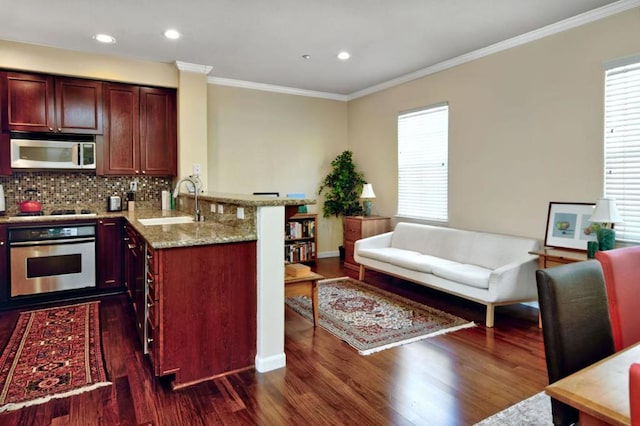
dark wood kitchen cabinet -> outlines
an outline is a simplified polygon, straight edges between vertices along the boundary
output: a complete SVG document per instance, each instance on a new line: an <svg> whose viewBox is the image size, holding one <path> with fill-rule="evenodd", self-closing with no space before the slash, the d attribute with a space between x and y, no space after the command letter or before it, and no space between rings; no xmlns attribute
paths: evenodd
<svg viewBox="0 0 640 426"><path fill-rule="evenodd" d="M242 369L250 368L254 365L256 352L256 242L245 242L151 250L147 250L147 349L155 376L174 374L173 388L179 388Z"/></svg>
<svg viewBox="0 0 640 426"><path fill-rule="evenodd" d="M118 288L123 285L123 270L122 266L123 258L123 239L122 235L123 225L121 217L113 219L102 219L98 220L97 229L97 274L98 279L97 287L103 289L109 289Z"/></svg>
<svg viewBox="0 0 640 426"><path fill-rule="evenodd" d="M144 342L145 306L145 262L144 258L145 252L145 241L132 227L128 225L124 227L125 231L125 259L124 266L125 284L130 298L131 298L135 319L135 327L141 342Z"/></svg>
<svg viewBox="0 0 640 426"><path fill-rule="evenodd" d="M64 77L55 77L50 75L9 72L2 72L0 77L3 81L1 94L2 114L2 128L6 131L19 131L57 133L92 134L102 134L103 129L102 98L103 83L98 81Z"/></svg>
<svg viewBox="0 0 640 426"><path fill-rule="evenodd" d="M7 230L7 226L3 224L0 224L0 303L4 303L8 300L9 284L8 257L8 247Z"/></svg>
<svg viewBox="0 0 640 426"><path fill-rule="evenodd" d="M10 145L10 134L7 132L0 132L0 175L5 176L11 175Z"/></svg>
<svg viewBox="0 0 640 426"><path fill-rule="evenodd" d="M149 175L173 176L177 175L177 124L176 91L172 89L141 87L140 92L140 161L141 173Z"/></svg>
<svg viewBox="0 0 640 426"><path fill-rule="evenodd" d="M105 83L104 92L104 137L99 148L102 154L98 157L97 174L102 175L142 175L173 176L177 175L177 128L176 91L172 89L143 87L124 84Z"/></svg>

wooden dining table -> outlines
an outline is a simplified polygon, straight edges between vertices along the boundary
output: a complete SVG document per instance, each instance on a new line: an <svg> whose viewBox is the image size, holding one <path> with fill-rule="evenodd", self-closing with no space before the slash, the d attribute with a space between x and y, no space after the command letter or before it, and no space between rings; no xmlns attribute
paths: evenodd
<svg viewBox="0 0 640 426"><path fill-rule="evenodd" d="M640 362L640 344L635 344L554 383L547 386L545 390L548 395L579 410L581 426L602 425L630 425L629 378L629 369L632 363Z"/></svg>

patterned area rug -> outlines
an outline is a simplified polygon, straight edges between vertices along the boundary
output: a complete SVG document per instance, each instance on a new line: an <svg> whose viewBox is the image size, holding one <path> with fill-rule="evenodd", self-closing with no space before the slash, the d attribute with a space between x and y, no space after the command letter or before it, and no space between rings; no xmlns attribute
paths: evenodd
<svg viewBox="0 0 640 426"><path fill-rule="evenodd" d="M461 329L475 326L474 322L469 322L457 317L353 279L345 277L331 280L323 280L318 283L319 311L319 325L358 350L361 355L366 355L386 349ZM303 295L286 299L287 306L312 321L311 300Z"/></svg>
<svg viewBox="0 0 640 426"><path fill-rule="evenodd" d="M27 406L44 403L53 398L62 398L110 385L105 372L100 340L98 302L94 302L21 313L14 331L0 358L0 412L18 409Z"/></svg>
<svg viewBox="0 0 640 426"><path fill-rule="evenodd" d="M545 392L541 392L512 406L478 423L473 426L500 426L504 425L515 426L553 426L551 410L551 401L549 396Z"/></svg>

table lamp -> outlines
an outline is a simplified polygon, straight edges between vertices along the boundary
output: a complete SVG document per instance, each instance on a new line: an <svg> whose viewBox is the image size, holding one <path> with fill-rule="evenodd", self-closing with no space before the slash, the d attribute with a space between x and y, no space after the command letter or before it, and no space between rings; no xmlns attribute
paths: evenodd
<svg viewBox="0 0 640 426"><path fill-rule="evenodd" d="M615 199L611 198L602 198L597 201L595 209L590 219L591 222L598 222L603 223L597 233L597 237L599 245L599 250L603 251L613 249L615 245L615 231L613 228L613 223L622 223L622 218L619 213L616 206Z"/></svg>
<svg viewBox="0 0 640 426"><path fill-rule="evenodd" d="M371 209L372 203L371 199L376 197L371 184L369 183L364 183L362 193L360 198L364 199L363 203L365 212L365 216L371 216Z"/></svg>

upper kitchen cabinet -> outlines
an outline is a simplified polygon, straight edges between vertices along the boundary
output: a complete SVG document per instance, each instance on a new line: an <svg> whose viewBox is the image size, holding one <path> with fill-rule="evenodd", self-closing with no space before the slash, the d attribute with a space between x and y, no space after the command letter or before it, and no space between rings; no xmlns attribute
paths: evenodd
<svg viewBox="0 0 640 426"><path fill-rule="evenodd" d="M172 89L143 87L124 84L105 83L104 110L105 131L98 161L97 173L101 175L146 175L175 176L177 172L177 130L176 91Z"/></svg>
<svg viewBox="0 0 640 426"><path fill-rule="evenodd" d="M102 99L103 83L99 81L88 80L64 77L56 77L48 75L10 72L3 72L0 77L3 81L1 97L2 107L2 125L4 131L18 131L83 134L103 134L102 115Z"/></svg>

